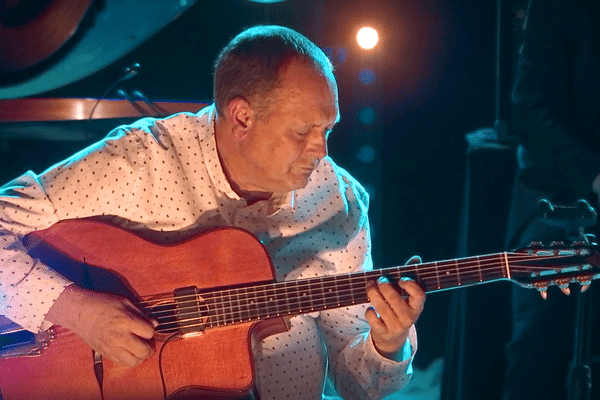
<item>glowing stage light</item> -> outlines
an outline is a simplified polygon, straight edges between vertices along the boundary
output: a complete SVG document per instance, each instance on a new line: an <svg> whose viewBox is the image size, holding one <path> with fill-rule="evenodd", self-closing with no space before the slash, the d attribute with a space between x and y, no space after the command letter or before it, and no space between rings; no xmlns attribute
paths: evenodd
<svg viewBox="0 0 600 400"><path fill-rule="evenodd" d="M362 146L358 149L357 156L358 161L365 164L369 164L373 162L375 160L377 153L376 149L372 146L367 144Z"/></svg>
<svg viewBox="0 0 600 400"><path fill-rule="evenodd" d="M356 38L358 43L360 47L366 50L373 49L377 45L379 37L378 32L374 29L370 27L362 27L358 32Z"/></svg>
<svg viewBox="0 0 600 400"><path fill-rule="evenodd" d="M359 81L364 84L367 85L371 84L375 82L375 72L371 69L366 68L368 69L362 69L359 73Z"/></svg>
<svg viewBox="0 0 600 400"><path fill-rule="evenodd" d="M364 125L368 126L372 125L375 121L376 117L376 114L374 109L370 107L364 107L359 111L358 116L358 120Z"/></svg>

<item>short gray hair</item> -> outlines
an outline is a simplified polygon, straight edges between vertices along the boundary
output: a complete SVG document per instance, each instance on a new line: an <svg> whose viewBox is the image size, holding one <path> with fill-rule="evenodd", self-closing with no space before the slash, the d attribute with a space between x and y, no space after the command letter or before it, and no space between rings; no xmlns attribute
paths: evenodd
<svg viewBox="0 0 600 400"><path fill-rule="evenodd" d="M289 28L272 25L261 25L247 29L232 39L219 55L215 63L214 71L213 90L215 105L218 113L222 115L227 105L234 99L240 97L246 99L261 117L265 116L275 99L274 92L280 83L282 71L294 60L299 60L312 64L319 73L333 78L333 66L321 49L303 35Z"/></svg>

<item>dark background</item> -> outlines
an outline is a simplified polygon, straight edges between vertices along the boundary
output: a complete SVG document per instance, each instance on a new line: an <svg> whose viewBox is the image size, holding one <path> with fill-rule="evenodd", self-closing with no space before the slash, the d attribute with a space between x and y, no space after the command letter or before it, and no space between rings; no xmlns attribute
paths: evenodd
<svg viewBox="0 0 600 400"><path fill-rule="evenodd" d="M276 23L297 29L331 54L337 71L342 119L331 136L330 155L374 190L371 205L376 266L400 265L413 254L419 254L426 262L458 256L458 240L466 170L466 134L480 128L493 126L495 119L495 46L496 2L476 0L364 0L293 0L268 6L250 3L245 0L208 1L200 0L181 16L145 43L108 67L80 81L37 96L46 97L100 97L121 74L125 67L135 62L141 65L140 74L120 85L125 91L140 90L152 100L211 101L212 64L219 50L244 27L260 23ZM2 178L6 181L29 169L39 172L77 150L81 145L13 140L8 150L2 153ZM429 294L425 310L418 324L420 343L416 364L422 367L443 354L450 299L449 292ZM362 20L381 29L382 46L377 55L365 58L353 44L353 36ZM362 136L357 113L365 96L375 95L376 123ZM376 86L363 87L357 79L361 64L375 66ZM366 165L355 158L361 142L371 143L376 150L374 162ZM502 167L483 172L490 183L503 171ZM489 218L499 218L491 226L502 225L503 214L491 212ZM484 206L490 210L507 206L491 202Z"/></svg>

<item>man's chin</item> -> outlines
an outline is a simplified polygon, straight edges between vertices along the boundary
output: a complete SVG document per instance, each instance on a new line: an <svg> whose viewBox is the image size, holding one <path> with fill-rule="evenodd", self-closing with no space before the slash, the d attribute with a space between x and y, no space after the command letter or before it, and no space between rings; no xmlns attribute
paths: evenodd
<svg viewBox="0 0 600 400"><path fill-rule="evenodd" d="M296 179L292 182L286 185L284 190L280 190L279 192L289 192L302 189L306 187L310 181L310 177L308 175L308 177Z"/></svg>

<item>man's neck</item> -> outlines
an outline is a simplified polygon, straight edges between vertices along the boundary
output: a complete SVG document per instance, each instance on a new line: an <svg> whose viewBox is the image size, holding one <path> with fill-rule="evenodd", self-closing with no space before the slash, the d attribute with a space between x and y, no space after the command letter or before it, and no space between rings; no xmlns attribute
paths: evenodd
<svg viewBox="0 0 600 400"><path fill-rule="evenodd" d="M250 205L260 201L267 200L271 198L273 193L257 191L245 191L238 188L234 183L230 181L230 184L235 193L241 198L245 199L248 205Z"/></svg>
<svg viewBox="0 0 600 400"><path fill-rule="evenodd" d="M221 166L222 166L224 173L232 189L238 196L246 201L249 206L259 201L267 200L271 197L273 193L261 191L243 190L232 178L227 166L227 164L224 158L220 144L220 139L225 140L220 137L218 132L222 129L226 129L221 122L218 116L216 118L214 127L217 152Z"/></svg>

